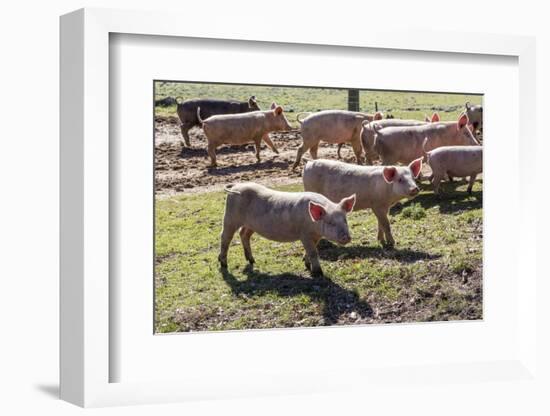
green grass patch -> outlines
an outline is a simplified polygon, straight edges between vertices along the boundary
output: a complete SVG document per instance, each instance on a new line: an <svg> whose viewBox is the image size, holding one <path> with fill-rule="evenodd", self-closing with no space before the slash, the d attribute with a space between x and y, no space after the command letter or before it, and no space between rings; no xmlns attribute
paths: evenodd
<svg viewBox="0 0 550 416"><path fill-rule="evenodd" d="M344 89L240 85L172 82L155 82L155 99L161 99L169 96L183 99L200 98L216 98L246 101L251 95L255 95L261 108L266 110L274 101L284 106L289 121L297 128L296 113L303 112L312 112L329 109L347 109L348 90ZM464 104L468 101L474 104L481 104L482 96L478 95L386 91L370 90L360 90L360 111L374 112L376 102L379 110L398 118L424 119L425 115L431 116L432 112L438 112L443 120L456 120L458 116L464 109ZM155 114L161 116L176 116L176 105L167 107L155 107Z"/></svg>
<svg viewBox="0 0 550 416"><path fill-rule="evenodd" d="M227 271L220 270L217 259L225 198L224 192L183 195L156 200L155 330L160 333L187 331L243 329L381 322L394 322L481 318L482 220L481 182L476 182L472 196L466 194L466 183L456 183L444 198L436 198L430 188L425 189L414 199L393 208L390 216L396 247L392 249L382 248L376 240L377 221L370 210L354 212L348 217L353 241L345 248L322 240L319 250L325 277L313 279L305 269L302 259L303 249L300 242L284 243L270 241L256 235L252 236L252 249L257 262L253 269L247 266L237 232L230 248ZM292 191L301 191L301 185L290 185L277 188Z"/></svg>
<svg viewBox="0 0 550 416"><path fill-rule="evenodd" d="M408 206L402 210L402 216L405 218L409 218L414 220L418 220L422 219L426 217L426 211L420 204L416 203L412 203L412 204Z"/></svg>

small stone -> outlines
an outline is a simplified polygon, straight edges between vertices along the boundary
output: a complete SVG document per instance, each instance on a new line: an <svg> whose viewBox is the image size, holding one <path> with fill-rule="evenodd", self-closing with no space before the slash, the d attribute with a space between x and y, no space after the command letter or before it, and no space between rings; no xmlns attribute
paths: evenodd
<svg viewBox="0 0 550 416"><path fill-rule="evenodd" d="M349 316L350 316L350 318L355 320L355 318L356 320L358 316L357 312L353 311L354 312L351 312Z"/></svg>

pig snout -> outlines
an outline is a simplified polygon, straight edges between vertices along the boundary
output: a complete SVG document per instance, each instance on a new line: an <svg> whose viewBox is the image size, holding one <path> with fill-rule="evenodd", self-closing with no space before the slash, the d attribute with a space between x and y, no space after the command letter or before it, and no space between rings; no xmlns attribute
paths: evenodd
<svg viewBox="0 0 550 416"><path fill-rule="evenodd" d="M412 188L409 193L409 196L413 197L417 195L420 191L419 187L417 186L413 188Z"/></svg>
<svg viewBox="0 0 550 416"><path fill-rule="evenodd" d="M351 242L351 237L348 231L341 231L338 236L338 243L344 245L345 245Z"/></svg>

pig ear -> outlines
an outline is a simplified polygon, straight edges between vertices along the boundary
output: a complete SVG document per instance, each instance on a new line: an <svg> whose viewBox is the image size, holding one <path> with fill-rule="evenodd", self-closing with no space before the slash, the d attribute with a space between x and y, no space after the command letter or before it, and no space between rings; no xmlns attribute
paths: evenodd
<svg viewBox="0 0 550 416"><path fill-rule="evenodd" d="M469 110L470 108L470 102L466 102L465 104L465 108Z"/></svg>
<svg viewBox="0 0 550 416"><path fill-rule="evenodd" d="M311 219L315 222L321 220L326 214L326 212L323 206L318 204L311 201L309 203L309 212Z"/></svg>
<svg viewBox="0 0 550 416"><path fill-rule="evenodd" d="M251 96L249 99L249 105L251 105L251 106L256 103L256 98L255 96Z"/></svg>
<svg viewBox="0 0 550 416"><path fill-rule="evenodd" d="M431 122L433 123L438 122L440 121L440 117L438 113L436 112L434 112L431 118Z"/></svg>
<svg viewBox="0 0 550 416"><path fill-rule="evenodd" d="M274 102L272 102L271 106L271 110L275 109L277 106L278 105Z"/></svg>
<svg viewBox="0 0 550 416"><path fill-rule="evenodd" d="M464 114L461 114L457 122L457 129L459 130L461 129L469 123L469 121L468 117L466 113L462 113Z"/></svg>
<svg viewBox="0 0 550 416"><path fill-rule="evenodd" d="M352 211L356 201L356 194L354 194L350 196L341 200L339 204L344 210L348 213Z"/></svg>
<svg viewBox="0 0 550 416"><path fill-rule="evenodd" d="M283 107L281 106L277 106L274 110L275 115L277 115L277 116L282 114L283 112Z"/></svg>
<svg viewBox="0 0 550 416"><path fill-rule="evenodd" d="M384 167L383 172L383 176L386 182L388 183L392 183L394 180L397 174L397 170L395 167L391 166L386 166L388 167Z"/></svg>
<svg viewBox="0 0 550 416"><path fill-rule="evenodd" d="M425 122L430 122L430 118L425 114Z"/></svg>
<svg viewBox="0 0 550 416"><path fill-rule="evenodd" d="M417 178L419 175L421 171L422 167L422 160L423 158L422 157L412 161L409 165L409 167L411 170L414 178Z"/></svg>

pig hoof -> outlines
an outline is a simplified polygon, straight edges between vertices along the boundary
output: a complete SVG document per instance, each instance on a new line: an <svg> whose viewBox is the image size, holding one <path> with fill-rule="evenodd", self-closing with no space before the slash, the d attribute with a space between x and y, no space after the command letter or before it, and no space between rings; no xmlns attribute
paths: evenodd
<svg viewBox="0 0 550 416"><path fill-rule="evenodd" d="M227 268L227 260L225 259L220 258L222 257L218 257L218 261L219 261L221 267L223 268Z"/></svg>
<svg viewBox="0 0 550 416"><path fill-rule="evenodd" d="M395 242L394 241L390 241L380 240L380 243L383 249L392 249L394 248Z"/></svg>
<svg viewBox="0 0 550 416"><path fill-rule="evenodd" d="M311 271L312 278L313 277L323 277L324 275L322 269L315 269Z"/></svg>

